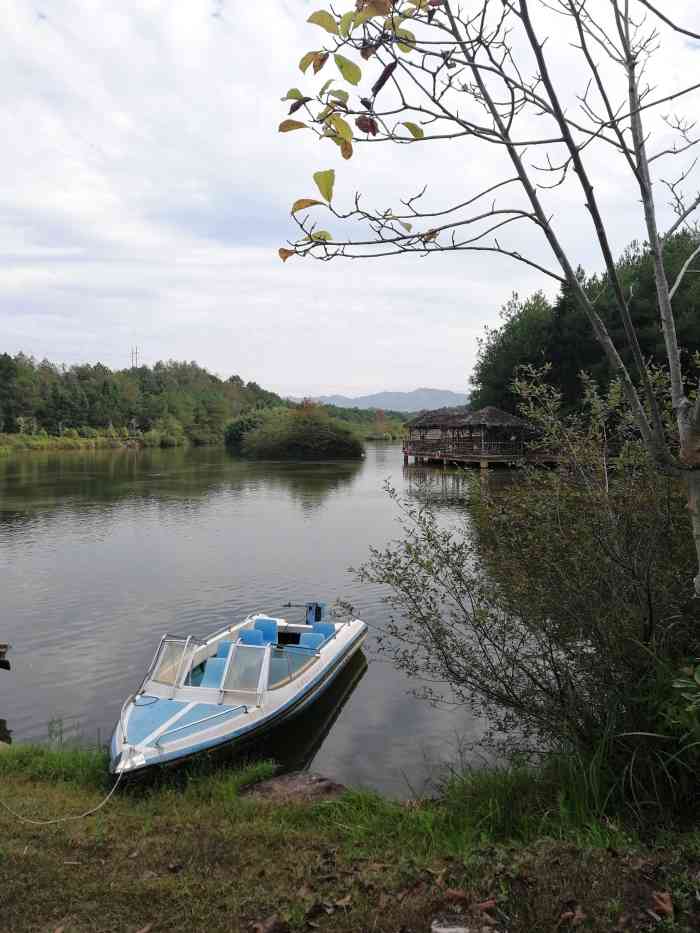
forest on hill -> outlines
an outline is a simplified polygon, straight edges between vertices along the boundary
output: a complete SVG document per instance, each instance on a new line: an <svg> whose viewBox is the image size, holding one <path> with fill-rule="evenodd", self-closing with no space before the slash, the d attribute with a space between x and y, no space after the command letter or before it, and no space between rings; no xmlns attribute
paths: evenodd
<svg viewBox="0 0 700 933"><path fill-rule="evenodd" d="M123 437L140 433L155 445L172 446L187 441L197 444L222 443L226 425L243 411L285 404L279 396L235 375L223 380L193 362L170 361L114 371L100 363L64 367L45 360L40 362L21 353L14 356L0 353L0 432L10 434L62 436L68 433L83 437L107 433Z"/></svg>
<svg viewBox="0 0 700 933"><path fill-rule="evenodd" d="M586 371L604 387L610 379L606 360L587 320L567 286L563 286L555 300L551 301L540 291L523 300L516 294L503 306L501 326L487 330L479 346L477 361L472 374L471 408L477 409L491 405L515 412L518 403L512 385L515 370L522 365L549 366L548 380L560 390L566 407L575 409L582 396L580 374ZM664 367L666 358L663 336L659 327L652 257L645 246L633 242L617 263L626 292L630 296L630 314L636 327L643 356ZM700 271L690 270L674 297L674 309L679 342L688 362L700 351ZM627 366L634 371L630 350L624 339L623 323L615 310L609 281L605 275L589 275L579 269L579 278L617 345L628 347L622 355ZM665 259L669 279L672 283L700 240L699 233L686 231L671 238L665 245Z"/></svg>

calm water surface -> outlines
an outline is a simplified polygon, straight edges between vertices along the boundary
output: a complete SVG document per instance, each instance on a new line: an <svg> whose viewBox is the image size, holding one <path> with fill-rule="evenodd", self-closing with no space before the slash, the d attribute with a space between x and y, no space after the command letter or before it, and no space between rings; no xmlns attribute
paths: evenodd
<svg viewBox="0 0 700 933"><path fill-rule="evenodd" d="M221 450L119 451L30 454L0 460L0 641L12 642L12 672L0 672L0 713L15 741L44 739L58 731L106 742L125 696L137 687L163 631L203 635L254 610L281 612L282 603L317 598L350 600L371 627L387 618L380 588L357 584L347 568L365 560L370 544L381 546L399 533L396 511L382 487L388 477L400 489L415 489L416 471L403 469L399 446L374 444L362 463L294 464L240 462ZM410 697L407 679L375 655L371 632L365 652L369 665L359 658L311 717L305 717L273 752L290 766L310 765L337 780L405 797L423 790L442 762L454 758L458 743L476 738L479 729L467 710L441 711ZM461 519L463 482L458 475L437 474L447 519Z"/></svg>

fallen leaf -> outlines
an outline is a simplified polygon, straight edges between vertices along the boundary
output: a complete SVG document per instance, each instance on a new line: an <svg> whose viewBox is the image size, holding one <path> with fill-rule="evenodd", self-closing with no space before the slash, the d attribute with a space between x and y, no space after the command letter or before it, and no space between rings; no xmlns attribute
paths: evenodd
<svg viewBox="0 0 700 933"><path fill-rule="evenodd" d="M335 907L340 908L345 908L350 906L352 902L352 896L349 894L344 897L340 899L335 902Z"/></svg>
<svg viewBox="0 0 700 933"><path fill-rule="evenodd" d="M273 915L263 921L258 921L251 926L252 933L289 933L290 928L287 922L283 920L277 915Z"/></svg>
<svg viewBox="0 0 700 933"><path fill-rule="evenodd" d="M444 897L449 900L455 902L466 902L468 899L468 895L463 889L447 888L444 892Z"/></svg>
<svg viewBox="0 0 700 933"><path fill-rule="evenodd" d="M153 924L149 924L137 931L137 933L150 933L150 932L153 928Z"/></svg>
<svg viewBox="0 0 700 933"><path fill-rule="evenodd" d="M486 911L492 909L496 906L496 901L493 897L482 902L476 904L476 909L482 911Z"/></svg>
<svg viewBox="0 0 700 933"><path fill-rule="evenodd" d="M654 908L658 913L669 917L673 917L674 911L672 896L671 892L658 892L654 891L652 895Z"/></svg>

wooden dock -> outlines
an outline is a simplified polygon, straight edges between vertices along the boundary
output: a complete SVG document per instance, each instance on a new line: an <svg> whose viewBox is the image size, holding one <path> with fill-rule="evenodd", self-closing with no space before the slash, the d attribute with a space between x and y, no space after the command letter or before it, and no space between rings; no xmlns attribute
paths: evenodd
<svg viewBox="0 0 700 933"><path fill-rule="evenodd" d="M551 454L529 450L522 444L503 442L496 442L484 444L444 443L413 441L408 440L403 445L404 464L408 466L411 456L416 464L432 464L445 467L449 465L466 465L477 466L484 470L497 465L512 467L525 463L546 465L556 463L557 458Z"/></svg>
<svg viewBox="0 0 700 933"><path fill-rule="evenodd" d="M496 465L515 466L523 463L552 464L557 462L557 457L545 451L532 449L531 444L537 433L533 426L516 415L488 406L478 411L471 411L466 407L448 408L422 413L407 424L408 436L403 444L404 464L408 465L410 456L414 458L414 463L430 463L442 465L477 465L484 470Z"/></svg>

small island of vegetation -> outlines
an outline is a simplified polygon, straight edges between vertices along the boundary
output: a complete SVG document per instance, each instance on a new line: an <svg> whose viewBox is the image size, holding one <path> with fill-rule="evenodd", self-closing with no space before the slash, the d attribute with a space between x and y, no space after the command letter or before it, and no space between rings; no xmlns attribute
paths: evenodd
<svg viewBox="0 0 700 933"><path fill-rule="evenodd" d="M346 424L330 416L328 412L319 406L307 404L297 408L258 409L235 419L229 426L226 433L226 442L231 450L251 459L280 460L299 460L360 459L364 454L363 445L357 434Z"/></svg>

